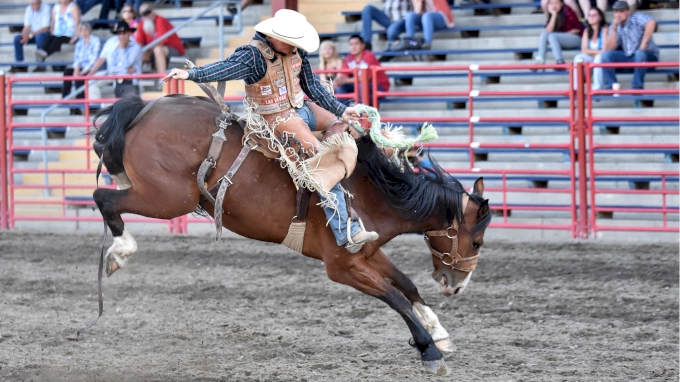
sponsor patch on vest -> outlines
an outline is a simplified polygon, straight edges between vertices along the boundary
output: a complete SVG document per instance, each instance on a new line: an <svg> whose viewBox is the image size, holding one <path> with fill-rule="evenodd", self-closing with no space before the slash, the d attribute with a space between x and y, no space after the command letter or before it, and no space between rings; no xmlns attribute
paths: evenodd
<svg viewBox="0 0 680 382"><path fill-rule="evenodd" d="M271 95L273 94L272 89L272 87L268 85L264 86L260 86L260 89L261 95Z"/></svg>
<svg viewBox="0 0 680 382"><path fill-rule="evenodd" d="M280 75L284 74L284 71L282 67L281 69L280 69L276 71L276 75Z"/></svg>
<svg viewBox="0 0 680 382"><path fill-rule="evenodd" d="M278 88L280 96L281 95L283 95L288 94L286 85Z"/></svg>
<svg viewBox="0 0 680 382"><path fill-rule="evenodd" d="M291 62L291 69L301 68L299 67L301 67L301 63L299 62L295 62L295 60L292 64Z"/></svg>
<svg viewBox="0 0 680 382"><path fill-rule="evenodd" d="M258 105L256 108L256 113L261 114L269 114L280 111L280 106L278 105Z"/></svg>
<svg viewBox="0 0 680 382"><path fill-rule="evenodd" d="M301 69L298 68L298 69L293 70L293 75L296 77L298 77L301 72Z"/></svg>
<svg viewBox="0 0 680 382"><path fill-rule="evenodd" d="M290 106L289 102L283 102L278 105L278 106L280 109L284 109L284 110L289 108Z"/></svg>
<svg viewBox="0 0 680 382"><path fill-rule="evenodd" d="M297 56L293 56L292 59L292 63L296 63L299 62L299 58Z"/></svg>
<svg viewBox="0 0 680 382"><path fill-rule="evenodd" d="M281 78L276 78L274 81L274 85L279 88L284 86L286 85L285 78L286 77L279 77Z"/></svg>
<svg viewBox="0 0 680 382"><path fill-rule="evenodd" d="M269 105L277 103L283 101L287 99L287 96L285 95L280 95L273 98L267 99L264 102L264 104Z"/></svg>

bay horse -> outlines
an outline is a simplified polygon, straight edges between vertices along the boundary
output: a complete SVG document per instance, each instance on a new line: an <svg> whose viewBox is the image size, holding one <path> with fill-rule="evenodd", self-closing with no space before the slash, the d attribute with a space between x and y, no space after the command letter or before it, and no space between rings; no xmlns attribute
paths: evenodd
<svg viewBox="0 0 680 382"><path fill-rule="evenodd" d="M443 294L450 295L460 293L466 286L474 267L460 267L467 259L476 261L491 216L487 200L483 199L483 179L477 180L471 193L466 192L458 181L446 173L435 163L428 169L420 167L415 171L408 166L400 166L390 161L370 139L364 138L358 142L357 166L352 175L343 181L343 186L357 196L352 206L363 218L366 228L379 233L380 240L364 245L359 253L351 254L337 245L322 209L314 205L320 200L313 192L307 215L307 227L302 254L323 261L329 279L349 286L385 302L403 318L413 337L411 344L416 348L427 371L440 375L449 373L441 351L454 352L455 347L436 316L423 300L413 282L390 261L380 247L398 235L405 233L426 233L434 267L432 277L441 284ZM171 219L194 212L199 206L205 211L212 211L214 206L201 196L196 180L196 173L210 145L210 135L216 132L215 117L220 114L219 106L205 97L163 97L130 128L130 124L146 105L139 97L127 97L102 110L95 120L107 117L95 132L95 150L118 185L118 189L99 188L94 191L93 198L114 238L107 254L109 263L113 255L122 260L120 268L138 248L121 217L121 213L132 213L152 218ZM296 208L296 188L289 175L277 162L254 152L244 161L223 201L222 225L231 231L248 238L275 243L283 242ZM212 186L241 152L243 131L236 121L226 131L227 139L217 164L207 183Z"/></svg>

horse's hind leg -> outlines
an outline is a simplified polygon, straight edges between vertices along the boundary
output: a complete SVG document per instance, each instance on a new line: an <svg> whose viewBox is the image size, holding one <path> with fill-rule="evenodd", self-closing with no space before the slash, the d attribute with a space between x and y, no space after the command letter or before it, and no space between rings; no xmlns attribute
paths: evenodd
<svg viewBox="0 0 680 382"><path fill-rule="evenodd" d="M94 191L93 198L113 236L113 243L108 249L106 255L106 270L107 276L111 276L115 271L124 266L129 259L131 255L137 251L137 243L129 232L125 227L121 215L121 205L130 192L127 189L123 190L116 190L100 188Z"/></svg>
<svg viewBox="0 0 680 382"><path fill-rule="evenodd" d="M413 311L420 322L430 334L438 349L444 352L452 352L457 349L451 340L449 334L440 323L437 317L431 309L424 301L418 292L417 288L411 280L393 264L385 254L379 249L374 255L369 258L368 263L385 278L391 282L393 286L403 293L406 298L411 302Z"/></svg>

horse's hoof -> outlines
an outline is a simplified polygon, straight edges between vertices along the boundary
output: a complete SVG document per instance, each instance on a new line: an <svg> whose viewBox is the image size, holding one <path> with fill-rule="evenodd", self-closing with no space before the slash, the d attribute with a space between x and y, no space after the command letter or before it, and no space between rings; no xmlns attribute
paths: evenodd
<svg viewBox="0 0 680 382"><path fill-rule="evenodd" d="M440 376L448 375L450 372L450 370L446 364L445 360L442 357L442 359L430 361L422 361L423 366L425 367L427 371L433 374Z"/></svg>
<svg viewBox="0 0 680 382"><path fill-rule="evenodd" d="M435 342L436 347L442 352L449 353L456 351L456 347L453 343L450 338L444 338L446 339L439 340Z"/></svg>
<svg viewBox="0 0 680 382"><path fill-rule="evenodd" d="M106 270L107 277L109 277L116 271L120 268L114 256L113 257L112 255L107 257Z"/></svg>

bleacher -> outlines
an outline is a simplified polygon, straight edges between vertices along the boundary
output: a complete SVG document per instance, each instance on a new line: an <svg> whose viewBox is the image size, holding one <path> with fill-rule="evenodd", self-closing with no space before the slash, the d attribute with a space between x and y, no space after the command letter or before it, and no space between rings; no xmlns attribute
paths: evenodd
<svg viewBox="0 0 680 382"><path fill-rule="evenodd" d="M478 170L495 169L568 171L570 166L569 151L562 148L540 150L532 149L484 148L482 144L567 144L571 138L568 124L562 121L484 122L484 118L566 118L569 114L569 98L563 95L533 95L521 97L490 96L474 98L474 115L482 120L474 126L474 141L483 143L471 153L470 149L434 149L432 154L446 169L468 169L471 158ZM374 24L373 51L378 55L396 56L385 67L461 65L531 64L545 16L531 13L535 6L534 1L494 0L490 3L452 7L457 22L454 28L436 33L431 51L388 53L381 29ZM470 108L468 96L421 97L418 92L467 92L468 73L445 71L410 72L397 70L387 72L394 91L415 94L379 98L379 110L384 118L413 131L422 124L412 119L453 119L457 121L433 123L441 136L439 142L469 144ZM493 208L518 222L537 221L567 221L571 194L559 191L569 188L569 178L562 174L547 175L515 174L504 179L500 175L484 174ZM359 17L366 0L298 0L298 8L317 27L323 39L333 39L342 53L348 51L347 37L360 29ZM481 92L532 91L568 91L570 87L567 71L510 69L474 72L473 86ZM678 143L678 122L647 122L642 120L601 122L594 124L595 142L599 144ZM678 97L673 95L599 95L592 98L595 115L599 117L653 117L678 115ZM678 171L678 147L674 148L629 150L597 149L594 155L599 170L641 170ZM184 28L179 35L189 43L186 56L200 66L219 59L216 12ZM655 17L659 24L653 38L661 47L661 61L678 61L678 10L650 10L645 12ZM84 141L82 128L62 127L58 124L82 122L82 117L68 115L68 107L59 107L47 119L59 125L49 129L48 144L68 145ZM225 34L227 55L250 40L255 24L270 14L270 1L248 7L243 16L244 30L239 36ZM662 186L661 176L599 176L594 179L597 188L655 190ZM17 100L60 99L60 74L49 71L42 75L55 75L55 82L15 85L12 97ZM9 69L13 55L11 24L20 20L24 8L6 8L0 15L0 52L4 58L0 69ZM660 203L660 195L650 195L642 199L634 195L616 194L597 194L598 203L608 206L638 206L640 211ZM644 83L646 89L678 89L678 68L659 68L649 72ZM614 212L597 216L619 223L658 225L661 214ZM74 168L85 161L84 152L55 151L48 154L47 165L51 168ZM177 8L172 4L156 8L158 13L177 23L201 11L201 2L191 7ZM45 160L42 152L13 152L18 167L41 168ZM15 144L40 144L43 139L39 128L14 131ZM76 188L52 191L51 196L57 198L68 196L80 204L91 191ZM27 115L14 117L14 122L38 122L44 107L18 106ZM558 191L508 194L503 208L501 186L524 187ZM64 46L63 51L47 59L48 66L66 63L72 55L72 47ZM43 184L43 174L15 175L15 182L26 184ZM239 80L227 85L227 95L243 95L243 86ZM625 89L629 88L632 75L623 71L617 76ZM678 189L678 177L668 177L663 181L666 188ZM79 173L68 178L76 184L92 183ZM194 84L186 82L186 93L198 95L203 93ZM678 194L667 195L667 205L677 210ZM22 189L18 194L39 195L42 189ZM159 95L148 85L143 97L153 98ZM111 35L107 30L99 29L94 33L104 40ZM577 51L564 51L566 62L572 61ZM477 176L462 173L458 176L465 182ZM86 20L100 14L97 8L85 15ZM31 61L33 47L25 47L25 56ZM536 205L551 207L540 212L530 209ZM317 55L311 55L312 66L318 66ZM62 181L50 174L50 182ZM239 112L240 101L234 104Z"/></svg>

